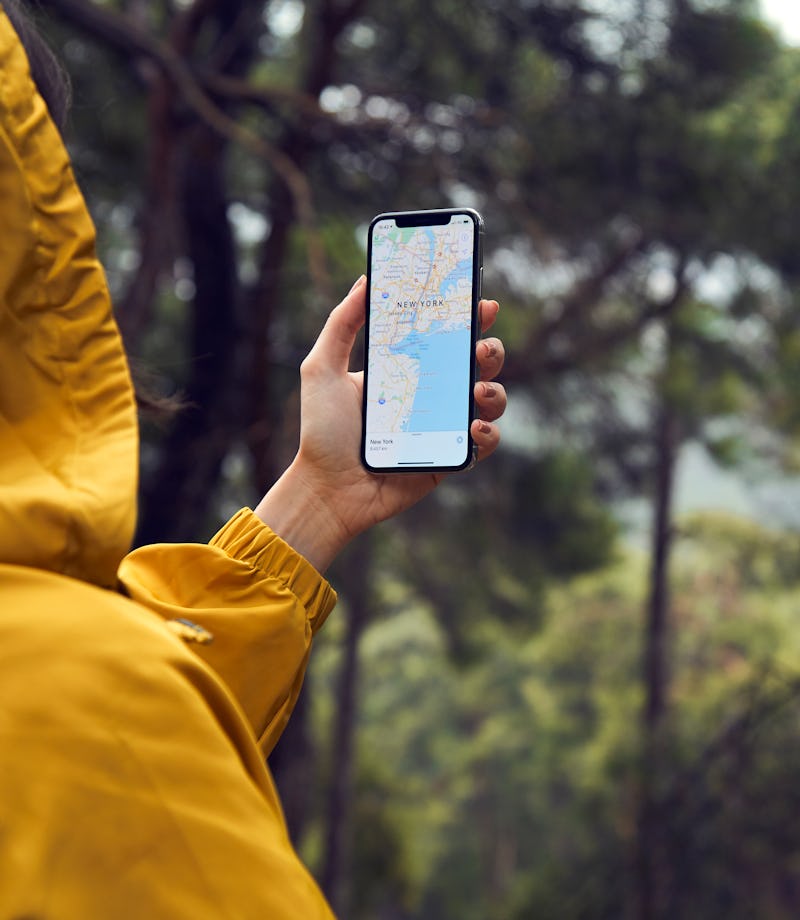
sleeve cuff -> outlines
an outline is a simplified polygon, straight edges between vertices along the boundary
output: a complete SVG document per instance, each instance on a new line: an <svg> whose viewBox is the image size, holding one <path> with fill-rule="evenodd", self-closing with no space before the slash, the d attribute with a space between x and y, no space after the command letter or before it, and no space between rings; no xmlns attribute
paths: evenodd
<svg viewBox="0 0 800 920"><path fill-rule="evenodd" d="M320 628L336 603L337 597L332 587L308 561L266 525L248 508L242 508L211 539L210 544L222 550L231 557L255 568L266 576L282 582L298 599L309 613L309 619L314 633Z"/></svg>

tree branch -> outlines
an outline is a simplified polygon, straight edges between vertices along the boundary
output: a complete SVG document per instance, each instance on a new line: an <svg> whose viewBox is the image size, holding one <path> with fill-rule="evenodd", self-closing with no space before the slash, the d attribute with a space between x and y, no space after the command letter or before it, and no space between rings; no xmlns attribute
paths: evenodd
<svg viewBox="0 0 800 920"><path fill-rule="evenodd" d="M316 217L310 185L303 173L287 155L228 115L209 98L184 61L169 44L153 37L126 16L109 10L87 0L42 0L43 6L54 10L97 38L126 55L143 56L156 64L173 83L190 109L217 133L238 144L254 156L267 162L289 190L299 221L308 235L308 261L310 277L317 294L326 302L330 300L331 293L323 246L316 224Z"/></svg>
<svg viewBox="0 0 800 920"><path fill-rule="evenodd" d="M688 285L683 261L678 267L675 291L667 300L649 303L632 319L601 331L587 323L582 324L581 320L600 298L606 285L643 246L643 239L639 238L637 242L618 252L593 275L580 284L568 298L562 311L554 320L537 328L526 343L505 365L503 375L505 381L528 381L541 374L561 373L577 366L588 364L637 335L650 323L673 313L684 299ZM548 345L552 335L571 325L577 328L584 327L567 352L557 355L548 354Z"/></svg>

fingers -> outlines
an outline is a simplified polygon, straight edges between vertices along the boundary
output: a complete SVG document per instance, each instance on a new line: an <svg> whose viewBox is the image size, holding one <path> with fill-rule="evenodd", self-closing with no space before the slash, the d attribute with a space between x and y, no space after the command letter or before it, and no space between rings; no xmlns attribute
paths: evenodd
<svg viewBox="0 0 800 920"><path fill-rule="evenodd" d="M489 337L480 341L477 346L476 354L480 369L480 381L475 385L474 395L479 417L472 422L471 434L478 449L478 460L483 460L490 456L497 448L500 442L500 432L498 426L493 423L504 414L507 404L507 395L504 387L493 379L501 372L504 361L505 352L502 341L495 337ZM482 300L479 305L479 313L482 332L486 332L494 323L500 308L496 300Z"/></svg>
<svg viewBox="0 0 800 920"><path fill-rule="evenodd" d="M504 414L507 404L507 398L505 389L500 383L493 382L480 382L475 385L474 392L475 401L478 408L479 419L489 422L495 421Z"/></svg>
<svg viewBox="0 0 800 920"><path fill-rule="evenodd" d="M499 310L499 305L496 300L483 300L479 301L479 314L481 331L486 332L494 323Z"/></svg>
<svg viewBox="0 0 800 920"><path fill-rule="evenodd" d="M497 426L487 421L477 419L473 421L471 428L471 435L478 449L478 460L482 461L492 454L498 447L500 440L500 433Z"/></svg>
<svg viewBox="0 0 800 920"><path fill-rule="evenodd" d="M476 354L480 369L480 379L484 381L491 380L498 375L504 363L505 351L501 339L490 337L480 341L477 346Z"/></svg>
<svg viewBox="0 0 800 920"><path fill-rule="evenodd" d="M305 371L332 371L336 373L343 373L347 371L350 354L353 348L357 334L365 322L366 300L366 276L362 275L355 283L347 295L330 314L317 340L308 356L303 363Z"/></svg>

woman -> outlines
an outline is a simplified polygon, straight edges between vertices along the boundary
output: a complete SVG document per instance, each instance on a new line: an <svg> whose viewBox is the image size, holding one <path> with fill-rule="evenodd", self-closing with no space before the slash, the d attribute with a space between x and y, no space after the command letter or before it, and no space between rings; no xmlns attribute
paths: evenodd
<svg viewBox="0 0 800 920"><path fill-rule="evenodd" d="M4 918L330 918L325 900L292 849L265 759L279 736L297 698L313 635L335 605L335 593L322 576L329 563L354 535L410 506L437 485L437 476L376 477L365 474L358 460L361 378L347 372L349 355L365 312L365 281L361 277L330 317L302 368L301 441L295 460L254 510L243 509L206 545L157 545L126 554L134 527L137 457L135 402L101 267L95 255L94 232L57 130L30 75L27 56L9 17L0 11L0 496L0 916ZM506 406L499 384L477 383L476 398L482 418L472 426L481 459L497 448L496 421ZM477 346L483 381L498 374L504 357L501 342L488 338ZM481 304L484 329L496 318L496 302ZM15 6L3 4L23 34ZM37 63L38 82L49 80ZM59 96L48 91L54 109Z"/></svg>

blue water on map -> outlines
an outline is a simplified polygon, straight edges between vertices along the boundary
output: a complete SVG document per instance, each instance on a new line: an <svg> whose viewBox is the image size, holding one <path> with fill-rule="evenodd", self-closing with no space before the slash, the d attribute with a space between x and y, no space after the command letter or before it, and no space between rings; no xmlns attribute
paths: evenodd
<svg viewBox="0 0 800 920"><path fill-rule="evenodd" d="M403 430L410 432L450 431L466 429L468 420L470 330L466 327L453 330L440 330L441 324L434 324L427 333L412 332L389 350L395 354L404 354L419 363L419 381L410 417Z"/></svg>

